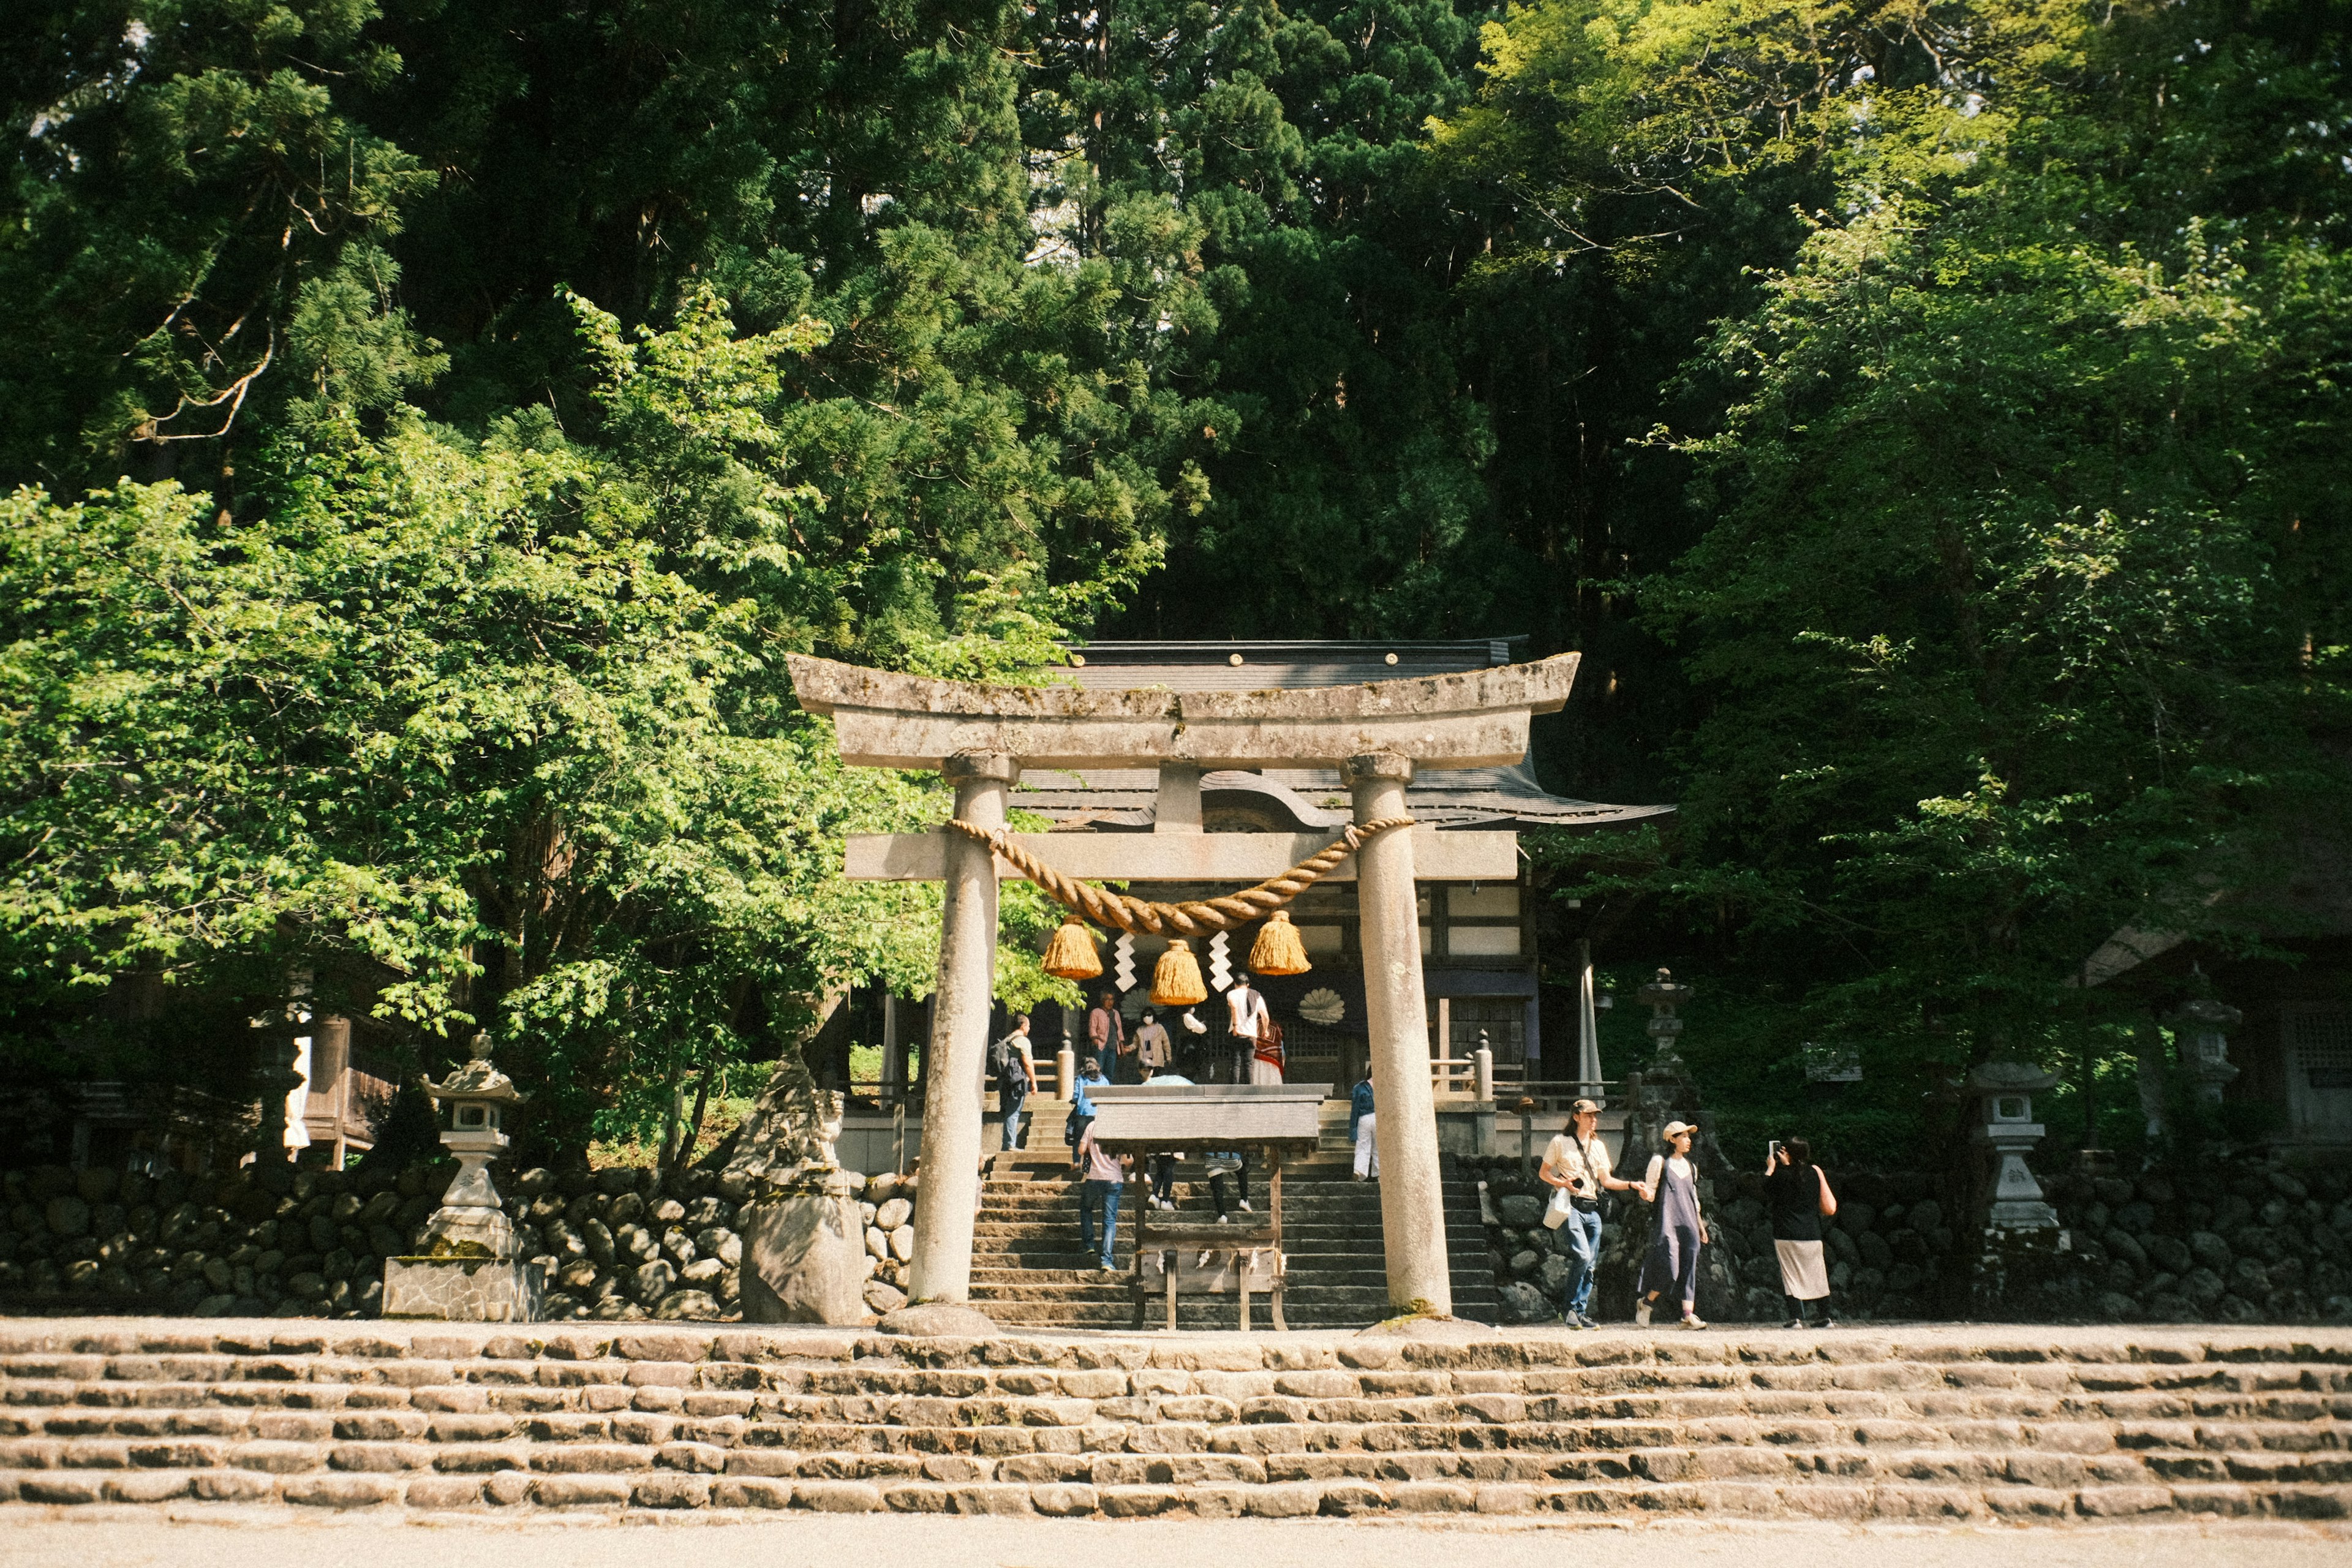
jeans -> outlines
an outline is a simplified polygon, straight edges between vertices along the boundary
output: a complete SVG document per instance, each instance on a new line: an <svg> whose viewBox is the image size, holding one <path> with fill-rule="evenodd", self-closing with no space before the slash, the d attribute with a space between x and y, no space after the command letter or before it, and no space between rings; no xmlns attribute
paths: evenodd
<svg viewBox="0 0 2352 1568"><path fill-rule="evenodd" d="M1023 1146L1022 1135L1024 1124L1023 1110L1026 1097L1025 1091L1000 1092L1000 1100L1003 1108L1003 1149L1012 1151Z"/></svg>
<svg viewBox="0 0 2352 1568"><path fill-rule="evenodd" d="M1208 1184L1220 1219L1227 1215L1229 1210L1227 1183L1230 1179L1236 1184L1240 1202L1246 1204L1249 1200L1247 1155L1242 1154L1239 1169L1232 1173L1219 1173L1211 1174Z"/></svg>
<svg viewBox="0 0 2352 1568"><path fill-rule="evenodd" d="M1563 1283L1562 1307L1564 1314L1589 1315L1597 1267L1602 1228L1601 1213L1572 1208L1555 1236L1564 1244L1568 1268Z"/></svg>
<svg viewBox="0 0 2352 1568"><path fill-rule="evenodd" d="M1080 1197L1080 1243L1082 1250L1094 1250L1095 1245L1094 1234L1097 1210L1099 1205L1102 1216L1099 1259L1106 1268L1112 1266L1123 1182L1088 1179L1082 1184Z"/></svg>

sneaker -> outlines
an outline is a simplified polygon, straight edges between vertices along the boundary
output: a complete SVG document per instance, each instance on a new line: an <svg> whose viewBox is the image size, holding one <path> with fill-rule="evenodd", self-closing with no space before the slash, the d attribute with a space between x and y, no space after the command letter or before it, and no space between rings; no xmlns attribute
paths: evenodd
<svg viewBox="0 0 2352 1568"><path fill-rule="evenodd" d="M1794 1330L1802 1330L1806 1325L1802 1319L1791 1319L1784 1324L1784 1329Z"/></svg>
<svg viewBox="0 0 2352 1568"><path fill-rule="evenodd" d="M1569 1325L1574 1329L1589 1331L1597 1329L1599 1324L1588 1315L1580 1311L1572 1311L1568 1316Z"/></svg>
<svg viewBox="0 0 2352 1568"><path fill-rule="evenodd" d="M1685 1314L1681 1320L1680 1325L1683 1329L1695 1331L1706 1329L1709 1325L1694 1314Z"/></svg>
<svg viewBox="0 0 2352 1568"><path fill-rule="evenodd" d="M1108 1258L1103 1258L1098 1260L1097 1272L1112 1273L1117 1271L1116 1266L1112 1259Z"/></svg>
<svg viewBox="0 0 2352 1568"><path fill-rule="evenodd" d="M1637 1303L1634 1312L1633 1321L1636 1326L1646 1327L1651 1326L1653 1304L1645 1300Z"/></svg>
<svg viewBox="0 0 2352 1568"><path fill-rule="evenodd" d="M1219 1214L1216 1223L1223 1225L1231 1224L1231 1215L1226 1214Z"/></svg>
<svg viewBox="0 0 2352 1568"><path fill-rule="evenodd" d="M1254 1213L1251 1204L1246 1200L1241 1200L1237 1205L1241 1213L1247 1214Z"/></svg>
<svg viewBox="0 0 2352 1568"><path fill-rule="evenodd" d="M1836 1328L1838 1323L1832 1319L1825 1317L1815 1325L1818 1329L1827 1330Z"/></svg>

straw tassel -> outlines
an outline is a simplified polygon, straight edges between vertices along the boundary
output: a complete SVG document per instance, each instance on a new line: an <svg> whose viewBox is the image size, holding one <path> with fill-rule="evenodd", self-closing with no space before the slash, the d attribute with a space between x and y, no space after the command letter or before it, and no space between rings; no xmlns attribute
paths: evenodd
<svg viewBox="0 0 2352 1568"><path fill-rule="evenodd" d="M1255 937L1248 959L1248 967L1253 973L1265 975L1285 976L1307 973L1311 967L1297 928L1293 925L1286 910L1276 910L1265 921Z"/></svg>
<svg viewBox="0 0 2352 1568"><path fill-rule="evenodd" d="M1183 939L1175 939L1160 955L1154 969L1150 1001L1157 1006L1190 1006L1205 1000L1207 993L1197 960Z"/></svg>
<svg viewBox="0 0 2352 1568"><path fill-rule="evenodd" d="M1091 979L1102 974L1102 965L1091 935L1080 921L1074 915L1069 917L1055 930L1044 956L1042 966L1045 973L1055 977L1076 981Z"/></svg>

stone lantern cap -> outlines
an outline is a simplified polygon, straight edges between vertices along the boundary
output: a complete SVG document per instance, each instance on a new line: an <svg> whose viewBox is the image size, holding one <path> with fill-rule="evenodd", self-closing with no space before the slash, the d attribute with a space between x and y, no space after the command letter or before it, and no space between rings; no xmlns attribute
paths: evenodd
<svg viewBox="0 0 2352 1568"><path fill-rule="evenodd" d="M1694 986L1673 981L1670 969L1661 968L1654 982L1642 986L1637 994L1640 1003L1654 1007L1672 1007L1690 1001L1696 994Z"/></svg>
<svg viewBox="0 0 2352 1568"><path fill-rule="evenodd" d="M2242 1022L2243 1015L2240 1009L2210 998L2195 998L2182 1004L2163 1020L2169 1026L2227 1030Z"/></svg>
<svg viewBox="0 0 2352 1568"><path fill-rule="evenodd" d="M1994 1061L1979 1064L1971 1069L1966 1080L1969 1089L1980 1094L2028 1094L2053 1089L2060 1081L2059 1076L2033 1064Z"/></svg>
<svg viewBox="0 0 2352 1568"><path fill-rule="evenodd" d="M436 1102L463 1100L520 1103L526 1098L502 1072L499 1071L487 1057L478 1056L451 1072L440 1085L427 1080L426 1090Z"/></svg>

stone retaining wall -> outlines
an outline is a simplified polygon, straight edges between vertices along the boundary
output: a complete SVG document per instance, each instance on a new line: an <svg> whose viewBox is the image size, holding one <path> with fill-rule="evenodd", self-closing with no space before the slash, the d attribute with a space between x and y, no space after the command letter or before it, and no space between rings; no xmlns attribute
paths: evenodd
<svg viewBox="0 0 2352 1568"><path fill-rule="evenodd" d="M52 1167L0 1174L0 1311L144 1311L198 1316L374 1317L381 1306L383 1258L411 1253L455 1166L435 1162L394 1173L253 1166L224 1177L142 1176ZM538 1168L501 1181L526 1255L542 1259L550 1283L549 1318L722 1320L736 1315L740 1239L735 1229L738 1194L710 1172L688 1170L666 1182L652 1170L623 1167L556 1173ZM910 1206L896 1177L877 1177L863 1195L868 1252L879 1310L895 1304L911 1247Z"/></svg>
<svg viewBox="0 0 2352 1568"><path fill-rule="evenodd" d="M2291 1169L2272 1161L2220 1161L2190 1172L2154 1171L2136 1177L2065 1175L2043 1183L2068 1233L2069 1248L2041 1279L2017 1282L2008 1315L2022 1319L2066 1317L2110 1321L2352 1323L2352 1170Z"/></svg>

